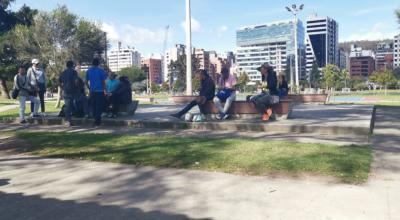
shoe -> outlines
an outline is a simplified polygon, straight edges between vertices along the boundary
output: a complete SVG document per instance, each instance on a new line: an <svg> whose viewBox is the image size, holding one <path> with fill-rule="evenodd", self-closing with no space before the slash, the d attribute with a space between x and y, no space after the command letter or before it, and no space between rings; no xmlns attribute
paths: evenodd
<svg viewBox="0 0 400 220"><path fill-rule="evenodd" d="M228 114L224 114L224 115L221 119L221 120L225 120L230 116Z"/></svg>
<svg viewBox="0 0 400 220"><path fill-rule="evenodd" d="M179 119L181 118L181 115L177 113L176 114L172 114L169 116Z"/></svg>
<svg viewBox="0 0 400 220"><path fill-rule="evenodd" d="M270 117L273 113L272 108L268 108L266 111L266 115L267 113Z"/></svg>
<svg viewBox="0 0 400 220"><path fill-rule="evenodd" d="M30 116L32 118L39 118L40 116L40 115L36 113L37 114L31 113Z"/></svg>
<svg viewBox="0 0 400 220"><path fill-rule="evenodd" d="M46 117L47 116L46 113L42 112L44 113L41 113L42 118L43 117Z"/></svg>
<svg viewBox="0 0 400 220"><path fill-rule="evenodd" d="M70 122L66 122L65 125L67 127L72 127L74 125Z"/></svg>
<svg viewBox="0 0 400 220"><path fill-rule="evenodd" d="M21 124L26 124L27 122L25 119L19 122Z"/></svg>
<svg viewBox="0 0 400 220"><path fill-rule="evenodd" d="M219 116L218 114L216 118L219 120L223 120L226 115L227 114L221 113L219 113Z"/></svg>

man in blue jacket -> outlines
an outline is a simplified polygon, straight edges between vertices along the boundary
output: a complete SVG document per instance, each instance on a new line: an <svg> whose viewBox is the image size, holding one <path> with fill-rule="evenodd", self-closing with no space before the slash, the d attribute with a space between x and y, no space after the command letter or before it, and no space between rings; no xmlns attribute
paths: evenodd
<svg viewBox="0 0 400 220"><path fill-rule="evenodd" d="M188 112L194 107L197 105L199 106L201 113L203 113L203 109L202 108L204 104L208 101L214 100L213 99L215 95L215 84L211 77L208 75L207 70L198 70L196 73L201 81L200 93L198 97L187 105L186 107L179 112L170 116L177 118L180 118Z"/></svg>

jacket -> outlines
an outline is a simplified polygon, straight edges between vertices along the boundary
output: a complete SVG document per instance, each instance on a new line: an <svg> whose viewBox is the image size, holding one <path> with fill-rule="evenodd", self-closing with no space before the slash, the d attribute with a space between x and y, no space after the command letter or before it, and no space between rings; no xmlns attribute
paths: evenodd
<svg viewBox="0 0 400 220"><path fill-rule="evenodd" d="M118 97L118 98L122 105L123 104L130 104L132 101L132 91L131 86L129 81L120 81L117 88L113 93L112 91L112 96Z"/></svg>
<svg viewBox="0 0 400 220"><path fill-rule="evenodd" d="M201 81L200 96L202 96L206 97L207 100L210 101L214 98L215 94L215 84L213 80L208 75L208 77Z"/></svg>
<svg viewBox="0 0 400 220"><path fill-rule="evenodd" d="M268 88L268 92L269 90L270 95L277 95L278 97L279 93L277 87L277 76L275 71L270 71L267 75L267 77L266 78L263 74L262 77L262 81L263 81L267 82Z"/></svg>
<svg viewBox="0 0 400 220"><path fill-rule="evenodd" d="M14 78L14 88L18 89L19 91L19 96L29 97L29 92L32 91L32 88L29 82L27 75L24 75L22 76L18 74L16 74Z"/></svg>

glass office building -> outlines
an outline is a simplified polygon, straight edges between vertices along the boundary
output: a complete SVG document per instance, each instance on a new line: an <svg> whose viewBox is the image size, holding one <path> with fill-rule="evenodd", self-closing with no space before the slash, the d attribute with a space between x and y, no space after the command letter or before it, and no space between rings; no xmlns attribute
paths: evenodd
<svg viewBox="0 0 400 220"><path fill-rule="evenodd" d="M287 21L281 21L260 25L243 27L237 30L237 51L236 55L237 61L237 65L240 71L244 71L248 74L251 81L254 82L261 80L261 74L256 69L261 65L266 62L275 68L276 73L284 72L287 67L289 58L294 58L295 52L295 27L293 19ZM304 54L299 51L305 50L304 40L305 38L305 33L303 25L301 21L298 21L297 26L298 43L299 55ZM299 65L299 69L302 70L301 64L303 64L301 55L299 57L300 60ZM294 60L291 62L294 67Z"/></svg>

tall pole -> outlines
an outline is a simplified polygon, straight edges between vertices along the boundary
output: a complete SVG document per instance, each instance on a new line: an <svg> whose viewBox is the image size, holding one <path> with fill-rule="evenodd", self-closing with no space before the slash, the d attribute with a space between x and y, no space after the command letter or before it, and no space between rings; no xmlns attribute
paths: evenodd
<svg viewBox="0 0 400 220"><path fill-rule="evenodd" d="M192 95L192 45L191 26L191 9L190 0L186 0L186 49L186 95Z"/></svg>
<svg viewBox="0 0 400 220"><path fill-rule="evenodd" d="M295 44L295 62L296 84L297 89L299 89L299 66L298 49L298 43L297 28L298 28L297 24L298 22L297 17L297 13L294 13L294 20Z"/></svg>

